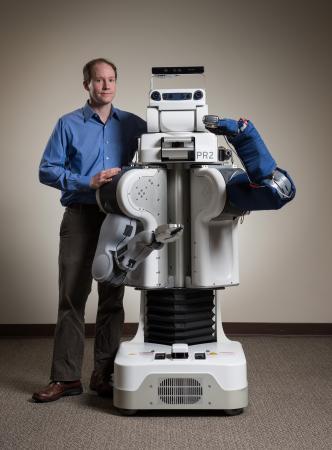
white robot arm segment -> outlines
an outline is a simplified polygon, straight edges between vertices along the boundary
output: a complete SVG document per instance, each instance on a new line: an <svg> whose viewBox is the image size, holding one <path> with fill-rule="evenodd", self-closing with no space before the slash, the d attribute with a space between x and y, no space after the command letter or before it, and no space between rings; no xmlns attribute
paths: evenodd
<svg viewBox="0 0 332 450"><path fill-rule="evenodd" d="M95 256L92 267L92 276L99 282L107 282L115 285L119 285L124 283L128 272L134 271L153 251L161 249L165 244L179 239L182 234L183 226L175 224L165 224L157 227L155 231L142 231L135 235L138 221L118 214L108 214L102 226Z"/></svg>
<svg viewBox="0 0 332 450"><path fill-rule="evenodd" d="M137 221L122 215L114 214L108 214L105 219L101 227L99 239L95 255L92 266L92 274L94 279L99 282L110 282L113 284L121 284L125 277L125 275L117 270L117 266L114 261L114 253L125 247L129 240L135 236L137 224Z"/></svg>

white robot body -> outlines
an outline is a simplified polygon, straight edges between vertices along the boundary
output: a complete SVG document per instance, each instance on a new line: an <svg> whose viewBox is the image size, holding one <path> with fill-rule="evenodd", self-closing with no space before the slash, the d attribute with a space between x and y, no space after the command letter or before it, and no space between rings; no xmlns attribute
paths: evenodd
<svg viewBox="0 0 332 450"><path fill-rule="evenodd" d="M152 168L134 169L125 173L121 179L117 188L117 199L119 206L124 214L141 222L145 230L153 230L158 226L168 222L167 206L169 202L168 195L176 185L176 190L177 204L173 203L169 214L173 212L171 222L181 223L185 222L190 224L191 232L190 272L182 276L182 281L176 280L176 275L183 266L183 256L185 252L181 252L184 241L174 243L172 248L175 253L174 262L168 259L168 246L164 246L161 250L152 252L134 272L129 273L126 279L126 284L142 289L183 287L192 288L213 288L230 286L239 284L238 247L237 220L230 219L226 220L221 216L226 200L226 185L224 179L219 170L213 167L206 166L180 170L177 174L175 170L170 171L164 168ZM190 174L190 198L182 198L179 189L183 183L182 174L186 175L185 170ZM184 217L184 203L190 202L189 217ZM189 230L184 229L188 239ZM176 184L172 178L177 175Z"/></svg>
<svg viewBox="0 0 332 450"><path fill-rule="evenodd" d="M193 345L182 344L164 345L146 341L146 333L145 329L147 312L147 304L146 293L142 291L139 326L135 337L130 341L121 343L115 362L114 380L114 393L113 404L125 413L130 414L140 410L165 409L180 409L225 410L230 414L235 411L241 411L248 403L248 387L246 361L242 347L239 342L229 340L224 333L221 322L220 297L215 297L215 341Z"/></svg>
<svg viewBox="0 0 332 450"><path fill-rule="evenodd" d="M224 170L236 170L229 160L221 161L216 136L205 129L203 118L208 112L203 89L160 89L150 91L150 103L147 109L147 133L141 136L138 157L138 164L123 174L116 187L116 199L119 210L126 216L137 220L143 230L153 232L161 224L183 224L183 234L180 239L152 252L135 270L127 273L126 284L141 290L141 305L138 331L133 340L121 344L115 360L114 375L114 405L123 411L129 413L145 409L216 409L239 412L248 404L247 387L246 360L240 343L231 341L224 335L221 322L220 299L216 290L239 284L238 249L238 216L224 213L227 200ZM98 204L107 212L101 197L97 195ZM174 322L168 320L174 317Z"/></svg>
<svg viewBox="0 0 332 450"><path fill-rule="evenodd" d="M190 346L188 359L175 359L171 357L172 350L171 346L149 343L142 343L124 342L121 346L117 355L114 382L114 396L113 403L116 407L126 410L149 409L239 409L247 405L247 389L246 360L240 343L231 341L225 342ZM164 355L165 359L159 359Z"/></svg>
<svg viewBox="0 0 332 450"><path fill-rule="evenodd" d="M168 133L164 132L142 135L140 145L139 162L144 165L149 164L154 164L164 162L170 164L186 161L191 161L196 163L207 164L219 163L218 158L218 153L217 136L211 133L185 132Z"/></svg>

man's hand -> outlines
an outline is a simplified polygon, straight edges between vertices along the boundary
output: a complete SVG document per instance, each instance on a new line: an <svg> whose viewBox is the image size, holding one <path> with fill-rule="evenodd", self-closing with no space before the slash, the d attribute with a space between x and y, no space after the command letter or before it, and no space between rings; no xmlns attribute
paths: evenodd
<svg viewBox="0 0 332 450"><path fill-rule="evenodd" d="M102 185L111 181L112 177L113 177L121 171L121 169L119 168L110 168L112 169L107 169L100 172L91 178L90 183L90 187L95 190L102 186Z"/></svg>

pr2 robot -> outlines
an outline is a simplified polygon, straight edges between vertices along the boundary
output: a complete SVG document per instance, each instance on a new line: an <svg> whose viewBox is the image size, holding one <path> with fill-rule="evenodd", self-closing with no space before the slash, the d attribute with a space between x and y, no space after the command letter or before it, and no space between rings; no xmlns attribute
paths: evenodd
<svg viewBox="0 0 332 450"><path fill-rule="evenodd" d="M239 284L238 249L238 219L249 211L280 208L295 196L295 187L287 173L278 167L252 123L244 119L237 121L209 115L205 91L201 89L154 89L152 85L147 113L147 134L141 135L137 163L124 169L97 192L97 200L100 207L107 215L102 228L93 266L93 275L96 281L130 285L142 291L138 332L131 341L122 343L116 356L114 376L114 405L128 414L141 410L164 409L222 409L228 414L238 414L247 406L248 394L246 360L240 343L228 339L223 332L218 291ZM205 73L203 67L164 67L152 69L152 80L156 77ZM229 149L217 146L217 134L224 135L234 147L246 170L236 167Z"/></svg>

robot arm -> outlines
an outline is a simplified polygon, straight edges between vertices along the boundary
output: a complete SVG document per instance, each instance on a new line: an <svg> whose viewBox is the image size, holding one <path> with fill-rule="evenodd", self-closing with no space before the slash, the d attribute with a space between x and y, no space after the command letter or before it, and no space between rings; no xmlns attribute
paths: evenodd
<svg viewBox="0 0 332 450"><path fill-rule="evenodd" d="M122 248L114 253L114 258L118 267L123 271L127 272L135 270L151 253L154 250L159 250L167 243L173 242L179 238L182 234L183 226L175 224L165 224L157 227L155 231L141 231Z"/></svg>
<svg viewBox="0 0 332 450"><path fill-rule="evenodd" d="M92 274L95 280L99 282L107 282L114 285L120 285L125 283L127 273L134 270L151 254L153 250L159 250L167 243L173 242L182 235L183 225L168 224L160 225L153 231L141 231L136 234L138 222L125 216L112 213L107 215L101 228L98 244L92 267Z"/></svg>
<svg viewBox="0 0 332 450"><path fill-rule="evenodd" d="M234 147L246 170L246 174L241 174L233 177L227 185L227 191L230 202L237 207L248 211L272 209L278 209L295 197L296 190L293 182L289 175L283 170L277 167L276 163L266 146L260 135L252 123L244 118L237 121L230 119L221 119L217 116L207 115L203 120L207 129L216 134L226 136L229 141Z"/></svg>

